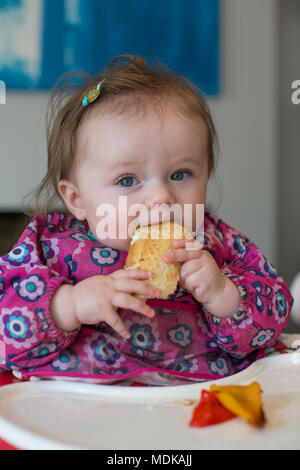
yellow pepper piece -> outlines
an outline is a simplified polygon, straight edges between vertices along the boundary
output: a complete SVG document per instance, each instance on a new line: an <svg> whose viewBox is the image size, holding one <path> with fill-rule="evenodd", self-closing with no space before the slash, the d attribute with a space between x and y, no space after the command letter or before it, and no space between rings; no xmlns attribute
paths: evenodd
<svg viewBox="0 0 300 470"><path fill-rule="evenodd" d="M257 425L262 424L265 422L263 410L261 396L261 390L260 385L256 382L254 382L246 386L225 386L211 385L210 390L211 392L215 393L222 405L233 413L249 422L251 424Z"/></svg>

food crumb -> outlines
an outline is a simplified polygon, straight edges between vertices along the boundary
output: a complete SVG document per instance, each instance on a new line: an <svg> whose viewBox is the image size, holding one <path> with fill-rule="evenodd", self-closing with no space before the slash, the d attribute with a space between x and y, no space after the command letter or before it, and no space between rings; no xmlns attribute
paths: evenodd
<svg viewBox="0 0 300 470"><path fill-rule="evenodd" d="M195 400L191 399L184 399L182 402L183 405L186 406L190 406L195 404Z"/></svg>

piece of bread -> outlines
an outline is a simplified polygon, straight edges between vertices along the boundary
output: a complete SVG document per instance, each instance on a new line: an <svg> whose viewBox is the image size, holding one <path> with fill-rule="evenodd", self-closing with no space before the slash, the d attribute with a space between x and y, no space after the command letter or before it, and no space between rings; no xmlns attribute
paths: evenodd
<svg viewBox="0 0 300 470"><path fill-rule="evenodd" d="M165 263L162 259L162 255L173 250L173 241L177 239L187 238L192 239L191 233L182 226L174 222L167 222L159 224L144 226L139 226L134 233L130 246L124 269L134 269L149 270L153 272L153 277L143 281L161 290L161 294L159 298L163 299L167 299L169 295L175 292L176 290L180 274L181 263L177 262L173 263ZM147 297L135 294L136 298L147 299Z"/></svg>

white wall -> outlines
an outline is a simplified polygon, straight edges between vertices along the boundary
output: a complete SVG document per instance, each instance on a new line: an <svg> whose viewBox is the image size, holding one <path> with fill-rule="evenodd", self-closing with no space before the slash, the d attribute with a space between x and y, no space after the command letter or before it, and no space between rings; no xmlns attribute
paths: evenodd
<svg viewBox="0 0 300 470"><path fill-rule="evenodd" d="M276 36L277 2L273 0L223 0L221 18L223 18L221 38L222 60L221 75L222 91L220 97L209 100L220 139L220 161L216 177L209 190L209 200L215 202L221 199L217 214L227 222L246 234L257 244L271 261L276 264L276 188L277 156L275 135L276 125ZM39 93L12 93L8 91L7 104L0 106L0 156L1 162L0 185L0 210L18 210L22 198L41 178L46 168L46 147L44 135L44 114L48 95Z"/></svg>

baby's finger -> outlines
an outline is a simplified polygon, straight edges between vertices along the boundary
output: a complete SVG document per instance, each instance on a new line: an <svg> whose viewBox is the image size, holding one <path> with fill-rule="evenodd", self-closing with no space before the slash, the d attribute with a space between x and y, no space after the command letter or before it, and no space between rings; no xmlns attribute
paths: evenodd
<svg viewBox="0 0 300 470"><path fill-rule="evenodd" d="M156 288L141 280L129 279L121 279L123 278L116 280L115 284L115 288L116 290L125 292L130 293L135 293L140 294L147 297L159 297L160 295L160 290Z"/></svg>
<svg viewBox="0 0 300 470"><path fill-rule="evenodd" d="M133 311L141 313L150 318L151 318L155 315L155 311L148 305L143 301L129 294L117 291L114 296L112 302L115 307L133 310Z"/></svg>
<svg viewBox="0 0 300 470"><path fill-rule="evenodd" d="M167 253L162 256L162 260L166 263L183 262L201 257L201 250L193 250L179 249L174 250L174 251Z"/></svg>
<svg viewBox="0 0 300 470"><path fill-rule="evenodd" d="M201 277L199 274L199 272L195 272L188 275L184 278L184 285L185 285L187 290L191 291L200 285L201 281Z"/></svg>
<svg viewBox="0 0 300 470"><path fill-rule="evenodd" d="M186 243L186 240L184 239L177 239L179 240L174 240L173 243L173 247L178 248L184 248Z"/></svg>
<svg viewBox="0 0 300 470"><path fill-rule="evenodd" d="M154 274L150 271L138 269L124 269L122 270L118 270L112 273L110 276L115 279L131 278L132 279L145 279L149 278Z"/></svg>
<svg viewBox="0 0 300 470"><path fill-rule="evenodd" d="M188 250L199 250L201 249L203 245L200 244L198 240L194 239L177 239L179 240L174 240L173 243L174 248L184 248Z"/></svg>
<svg viewBox="0 0 300 470"><path fill-rule="evenodd" d="M203 267L202 263L200 259L201 258L195 258L197 259L190 260L182 264L181 268L180 275L182 278L187 276L193 273L193 272L201 270Z"/></svg>
<svg viewBox="0 0 300 470"><path fill-rule="evenodd" d="M129 339L131 335L129 330L127 328L123 322L120 317L113 308L110 308L104 316L103 319L106 323L110 325L119 335L125 339Z"/></svg>

